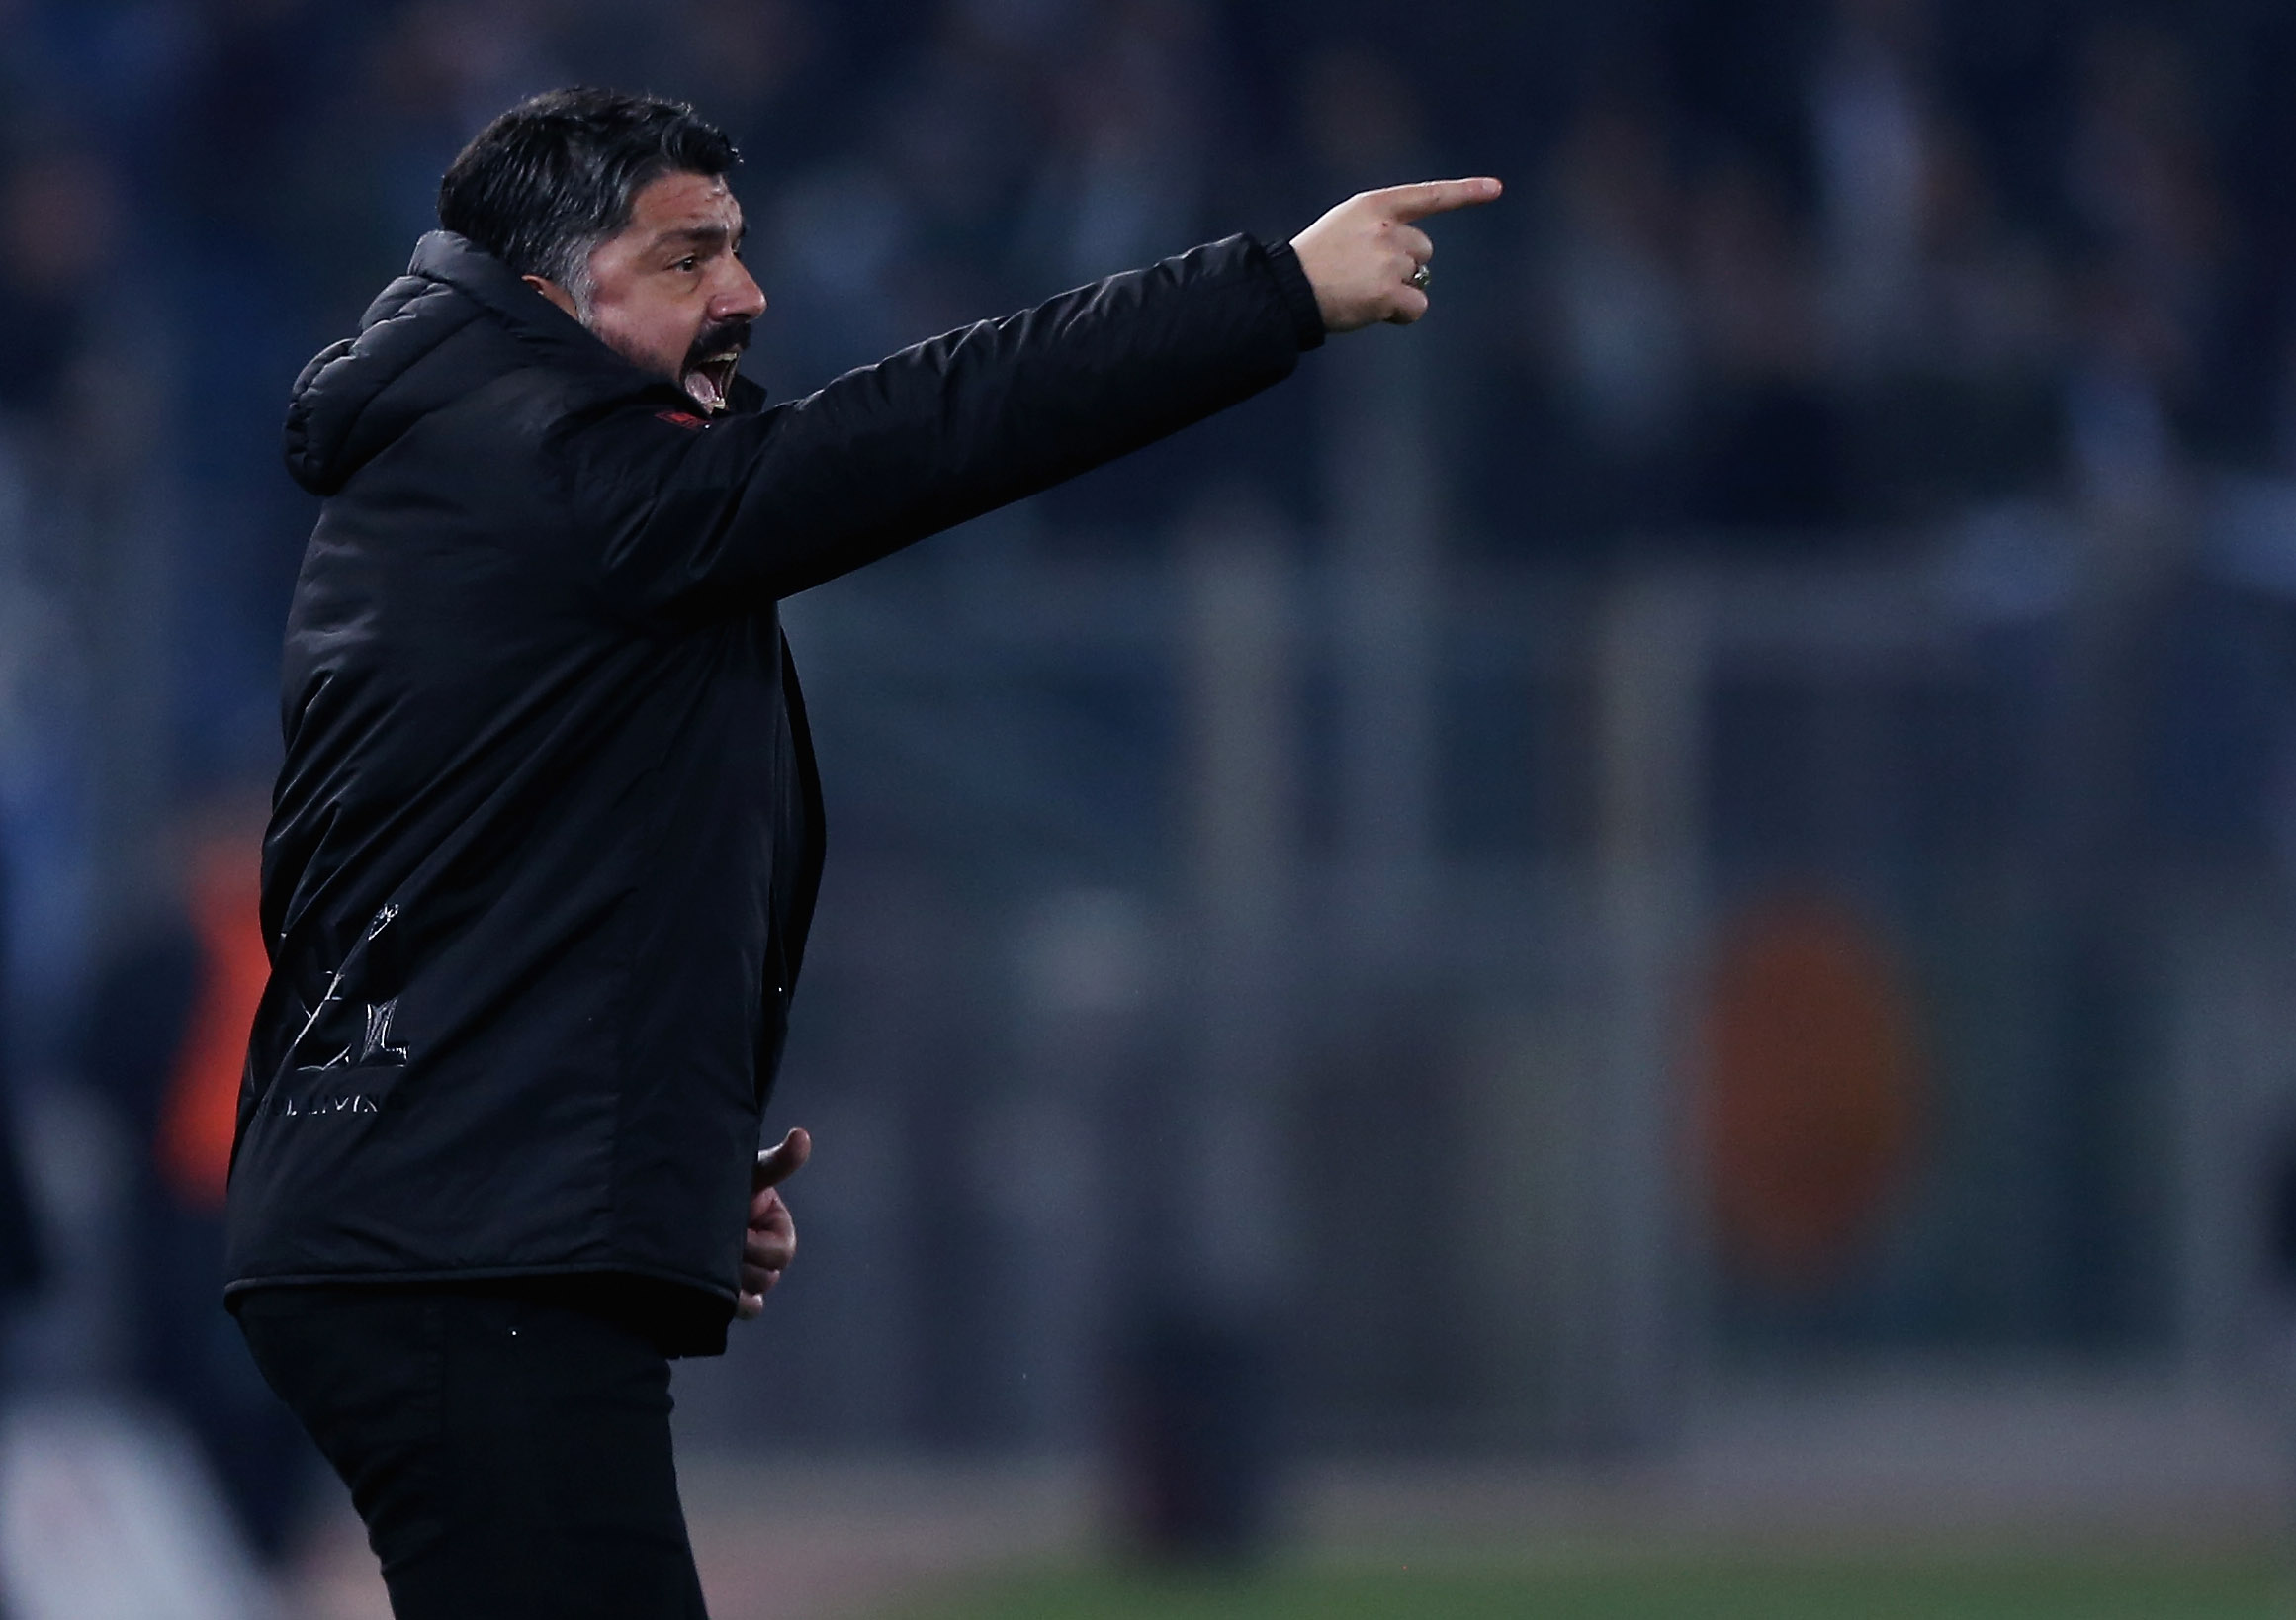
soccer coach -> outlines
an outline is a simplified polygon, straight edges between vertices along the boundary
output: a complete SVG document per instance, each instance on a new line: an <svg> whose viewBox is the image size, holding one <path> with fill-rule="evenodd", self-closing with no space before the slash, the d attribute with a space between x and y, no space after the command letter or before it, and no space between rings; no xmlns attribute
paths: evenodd
<svg viewBox="0 0 2296 1620"><path fill-rule="evenodd" d="M297 379L285 431L289 470L323 501L289 613L282 682L286 755L264 852L262 921L273 970L253 1031L230 1178L228 1299L260 1367L349 1485L400 1618L703 1615L671 1462L667 1357L723 1352L729 1318L754 1314L795 1252L779 1185L808 1155L802 1130L757 1150L823 859L821 794L777 601L1173 432L1281 380L1326 333L1423 315L1430 243L1410 221L1497 196L1496 180L1430 183L1354 197L1280 247L1239 235L924 343L772 409L737 369L764 298L743 264L730 140L679 103L575 89L536 97L494 120L454 162L408 271Z"/></svg>

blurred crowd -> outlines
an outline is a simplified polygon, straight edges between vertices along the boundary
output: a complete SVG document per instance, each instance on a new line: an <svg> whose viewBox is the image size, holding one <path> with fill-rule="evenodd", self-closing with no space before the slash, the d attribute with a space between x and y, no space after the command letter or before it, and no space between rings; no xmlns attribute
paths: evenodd
<svg viewBox="0 0 2296 1620"><path fill-rule="evenodd" d="M2287 454L2286 350L2291 282L2281 181L2259 154L2276 142L2267 62L2285 59L2286 38L2228 7L2137 8L1941 5L1925 0L1843 0L1829 7L1674 8L1685 21L1657 50L1598 70L1547 149L1543 217L1529 224L1512 429L1544 465L1585 472L1518 482L1509 529L1576 528L1583 537L1688 528L1838 531L1934 519L1979 501L2046 493L2147 500L2194 454L2270 464Z"/></svg>
<svg viewBox="0 0 2296 1620"><path fill-rule="evenodd" d="M1502 171L1516 187L1507 207L1447 230L1443 298L1465 390L1442 405L1462 533L1503 554L1598 556L1621 541L1739 529L1813 544L2038 491L2145 500L2195 455L2273 469L2296 455L2287 116L2275 80L2296 58L2296 23L2250 3L2075 6L2035 0L1749 0L1704 5L1442 4L1413 11L1290 0L15 0L0 10L8 113L0 128L0 398L14 499L90 466L160 489L180 594L181 733L196 768L260 766L273 634L309 511L273 469L279 400L303 357L343 330L431 223L436 176L481 121L524 92L568 81L606 81L685 95L738 134L758 268L778 304L753 368L784 396L914 338L1236 227L1281 234L1346 190L1427 170ZM1314 420L1305 405L1268 409L1232 446L1278 494L1312 507ZM1157 532L1170 516L1168 467L1099 479L1062 515L1093 530ZM69 593L78 563L11 553L9 578Z"/></svg>

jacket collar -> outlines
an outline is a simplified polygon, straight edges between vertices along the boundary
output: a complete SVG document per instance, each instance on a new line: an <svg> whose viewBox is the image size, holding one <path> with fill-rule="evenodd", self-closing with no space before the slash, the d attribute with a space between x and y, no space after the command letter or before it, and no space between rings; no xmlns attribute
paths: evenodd
<svg viewBox="0 0 2296 1620"><path fill-rule="evenodd" d="M523 282L507 265L457 233L438 229L421 236L408 267L408 274L449 285L483 307L521 341L541 351L553 363L594 375L599 383L637 390L651 384L671 387L664 380L649 376L614 351L574 319Z"/></svg>

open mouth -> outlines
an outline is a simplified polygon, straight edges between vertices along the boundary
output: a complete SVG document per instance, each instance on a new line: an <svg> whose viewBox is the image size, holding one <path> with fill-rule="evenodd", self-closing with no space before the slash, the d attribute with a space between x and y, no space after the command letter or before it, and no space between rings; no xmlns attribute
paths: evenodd
<svg viewBox="0 0 2296 1620"><path fill-rule="evenodd" d="M741 348L735 347L689 359L681 379L681 386L705 413L715 413L725 408L742 357Z"/></svg>

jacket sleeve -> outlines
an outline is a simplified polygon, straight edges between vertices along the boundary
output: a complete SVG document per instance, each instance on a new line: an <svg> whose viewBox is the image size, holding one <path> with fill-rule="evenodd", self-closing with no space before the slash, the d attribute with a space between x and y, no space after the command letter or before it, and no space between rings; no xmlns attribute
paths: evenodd
<svg viewBox="0 0 2296 1620"><path fill-rule="evenodd" d="M581 427L565 440L568 475L596 534L602 588L624 610L685 614L739 611L821 584L932 533L1055 484L1192 423L1282 379L1323 334L1312 292L1291 251L1238 236L1067 293L1016 315L948 333L839 378L810 397L757 413L700 422L654 400Z"/></svg>

